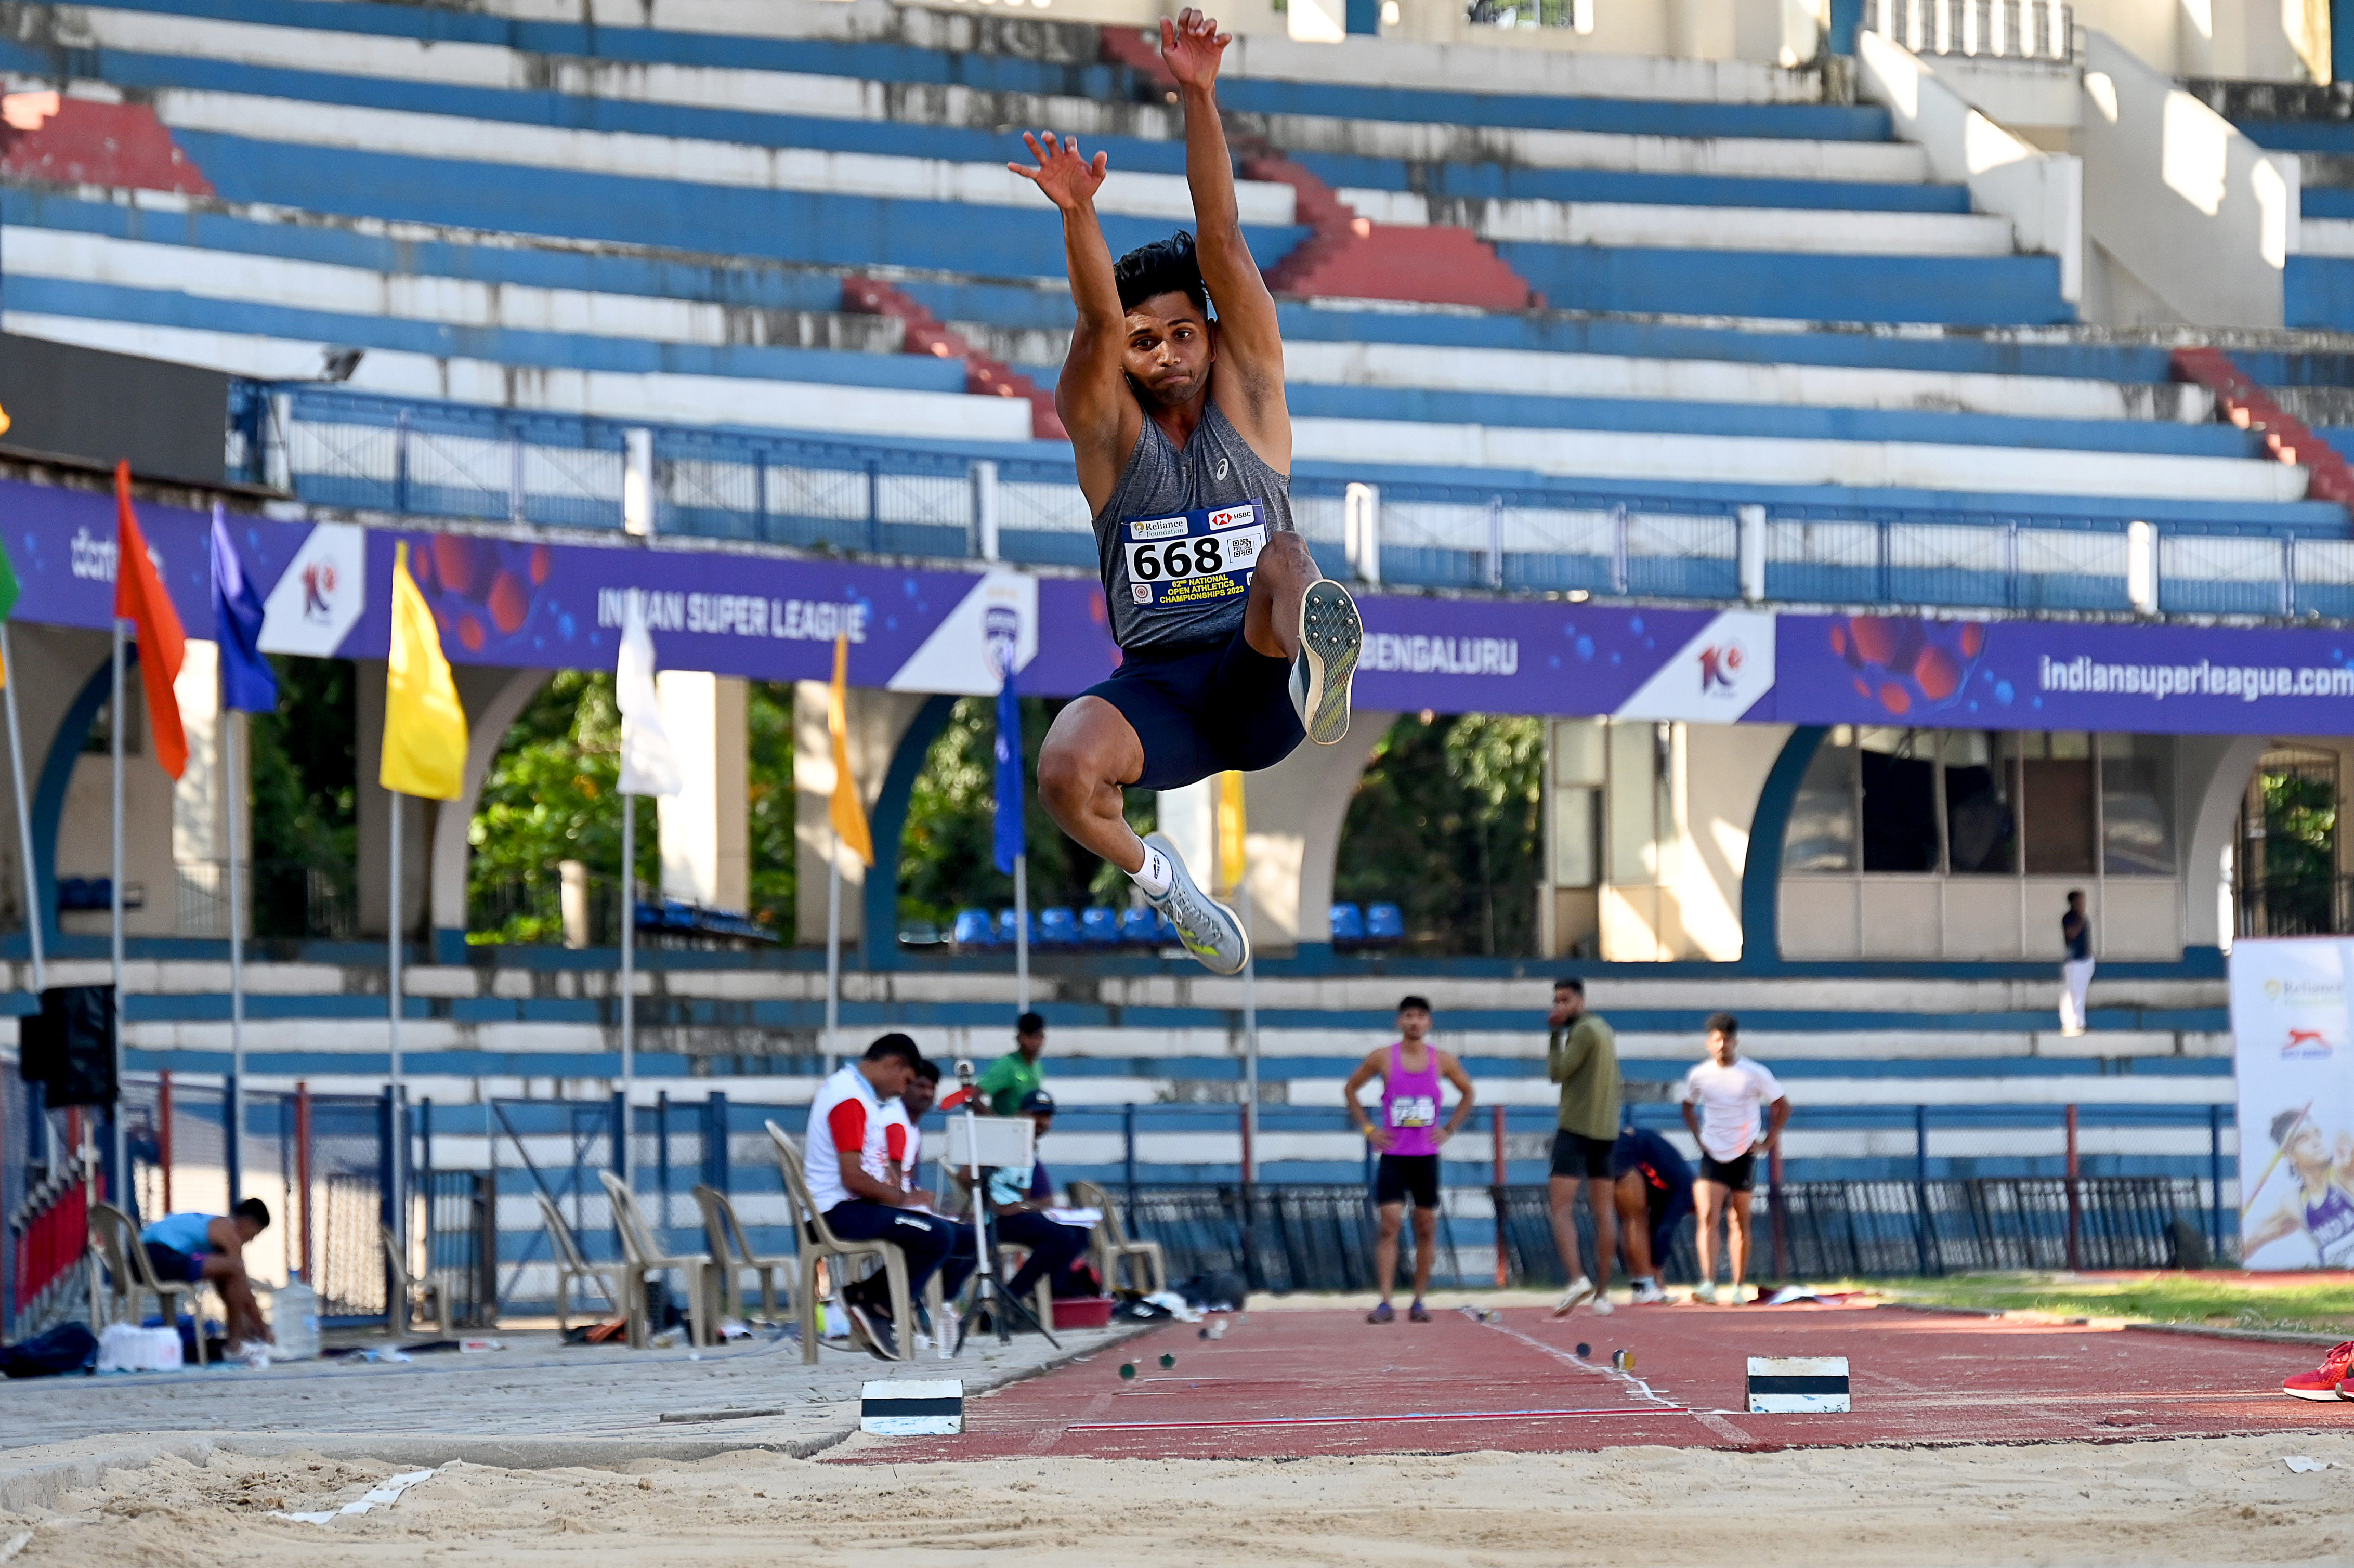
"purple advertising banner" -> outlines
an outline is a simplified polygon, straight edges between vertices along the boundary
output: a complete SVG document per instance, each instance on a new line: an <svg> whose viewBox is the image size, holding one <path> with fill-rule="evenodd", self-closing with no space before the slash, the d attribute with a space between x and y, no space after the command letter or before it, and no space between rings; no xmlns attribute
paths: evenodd
<svg viewBox="0 0 2354 1568"><path fill-rule="evenodd" d="M2354 733L2354 635L2344 630L2167 626L2025 620L1971 620L1860 616L1781 616L1777 630L1777 679L1767 715L1785 723L1907 725L1979 729L2092 730L2127 733Z"/></svg>
<svg viewBox="0 0 2354 1568"><path fill-rule="evenodd" d="M691 542L578 544L267 520L237 514L230 533L266 605L265 650L317 656L382 657L388 634L390 575L397 544L408 544L411 570L434 613L453 662L495 666L602 669L613 663L626 595L642 591L661 665L771 680L825 678L836 632L849 636L854 683L913 691L987 693L995 687L984 653L984 617L1010 609L1021 619L1021 687L1034 695L1069 696L1104 678L1116 665L1098 583L1087 578L991 571L922 571L741 552ZM1356 697L1367 708L1583 715L1615 712L1717 618L1712 611L1609 609L1579 604L1367 595L1362 601L1367 638ZM6 543L26 590L16 614L27 620L104 630L111 609L115 524L110 495L0 482ZM143 503L140 521L189 635L212 636L205 516Z"/></svg>
<svg viewBox="0 0 2354 1568"><path fill-rule="evenodd" d="M1366 635L1355 700L1363 708L1674 719L2137 732L2354 734L2354 636L2341 630L1842 616L1373 594L1360 598ZM642 592L661 665L767 680L824 679L837 632L849 637L854 683L915 692L984 694L996 690L990 636L1013 635L1024 693L1067 697L1103 679L1117 663L1096 581L996 570L924 570L781 556L687 542L582 544L269 520L236 514L230 531L266 606L262 647L274 652L363 658L384 654L394 548L403 540L453 662L495 666L610 669L628 595ZM19 620L105 630L112 604L116 522L111 495L0 482L5 543L23 587ZM139 516L188 634L213 635L205 516L144 503Z"/></svg>

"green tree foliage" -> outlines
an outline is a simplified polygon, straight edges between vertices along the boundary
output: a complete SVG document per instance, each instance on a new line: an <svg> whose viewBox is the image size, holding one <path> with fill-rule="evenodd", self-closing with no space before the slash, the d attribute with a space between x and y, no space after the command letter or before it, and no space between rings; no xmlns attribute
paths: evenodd
<svg viewBox="0 0 2354 1568"><path fill-rule="evenodd" d="M790 943L795 932L797 865L794 772L793 686L789 683L753 682L748 694L748 830L751 916Z"/></svg>
<svg viewBox="0 0 2354 1568"><path fill-rule="evenodd" d="M563 940L557 864L565 860L580 860L589 870L593 897L618 909L621 826L619 779L620 716L610 672L558 671L509 729L484 784L471 827L470 940L481 943L554 943ZM793 886L790 688L754 683L748 700L748 783L753 918L790 933ZM660 882L658 807L651 798L637 798L637 876L648 887ZM609 936L610 912L594 927L600 939Z"/></svg>
<svg viewBox="0 0 2354 1568"><path fill-rule="evenodd" d="M1399 904L1411 946L1425 952L1518 956L1535 952L1536 891L1542 862L1543 720L1476 714L1450 716L1402 716L1377 746L1344 821L1336 868L1335 896L1340 902Z"/></svg>
<svg viewBox="0 0 2354 1568"><path fill-rule="evenodd" d="M350 661L271 656L280 694L276 712L253 715L248 726L254 871L252 917L257 937L347 936L356 848L356 670Z"/></svg>
<svg viewBox="0 0 2354 1568"><path fill-rule="evenodd" d="M2265 908L2261 935L2323 934L2336 930L2338 789L2334 765L2320 765L2266 766L2261 775L2264 835L2261 844L2261 896Z"/></svg>
<svg viewBox="0 0 2354 1568"><path fill-rule="evenodd" d="M993 859L995 699L966 698L957 701L948 724L934 742L914 787L900 855L901 918L928 920L945 927L961 907L1002 908L1013 904L1012 878L997 872ZM1024 818L1032 908L1128 905L1129 882L1123 873L1070 842L1038 804L1034 789L1037 754L1063 703L1059 700L1022 699L1023 742L1028 792ZM1155 819L1153 796L1147 791L1129 792L1128 818L1140 833L1150 832Z"/></svg>

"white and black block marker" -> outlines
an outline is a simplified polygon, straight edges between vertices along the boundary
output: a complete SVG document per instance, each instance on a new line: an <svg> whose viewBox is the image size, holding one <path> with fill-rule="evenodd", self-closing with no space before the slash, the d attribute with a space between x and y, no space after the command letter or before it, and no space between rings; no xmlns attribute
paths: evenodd
<svg viewBox="0 0 2354 1568"><path fill-rule="evenodd" d="M1847 1357L1752 1357L1747 1359L1747 1411L1753 1414L1842 1414L1850 1412L1850 1366Z"/></svg>
<svg viewBox="0 0 2354 1568"><path fill-rule="evenodd" d="M961 1381L881 1381L867 1382L863 1386L860 1425L863 1433L892 1436L961 1435L963 1419L963 1395Z"/></svg>

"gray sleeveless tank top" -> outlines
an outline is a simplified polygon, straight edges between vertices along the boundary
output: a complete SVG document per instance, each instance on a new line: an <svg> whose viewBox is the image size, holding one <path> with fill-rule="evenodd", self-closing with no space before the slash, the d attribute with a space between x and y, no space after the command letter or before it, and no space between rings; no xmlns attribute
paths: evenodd
<svg viewBox="0 0 2354 1568"><path fill-rule="evenodd" d="M1293 529L1288 477L1264 462L1213 400L1182 450L1149 415L1110 498L1093 521L1114 640L1124 651L1174 650L1231 638L1244 619L1248 581L1260 550L1273 533Z"/></svg>

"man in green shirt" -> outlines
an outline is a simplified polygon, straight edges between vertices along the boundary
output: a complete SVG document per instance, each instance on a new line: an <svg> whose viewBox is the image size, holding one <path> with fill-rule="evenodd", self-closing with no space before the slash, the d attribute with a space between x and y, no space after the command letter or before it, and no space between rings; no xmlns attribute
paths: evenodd
<svg viewBox="0 0 2354 1568"><path fill-rule="evenodd" d="M1597 1315L1613 1310L1605 1292L1617 1244L1611 1156L1619 1124L1621 1083L1613 1030L1600 1016L1585 1012L1583 981L1573 978L1556 980L1549 1020L1548 1077L1560 1086L1558 1125L1552 1150L1549 1202L1556 1245L1570 1281L1553 1311L1558 1319L1589 1299ZM1590 1277L1582 1265L1575 1210L1581 1183L1593 1218L1597 1257Z"/></svg>
<svg viewBox="0 0 2354 1568"><path fill-rule="evenodd" d="M1039 1064L1045 1045L1045 1021L1037 1012L1025 1012L1016 1020L1015 1050L997 1059L984 1070L975 1085L983 1109L995 1115L1017 1115L1023 1100L1033 1091L1043 1087L1044 1075Z"/></svg>

